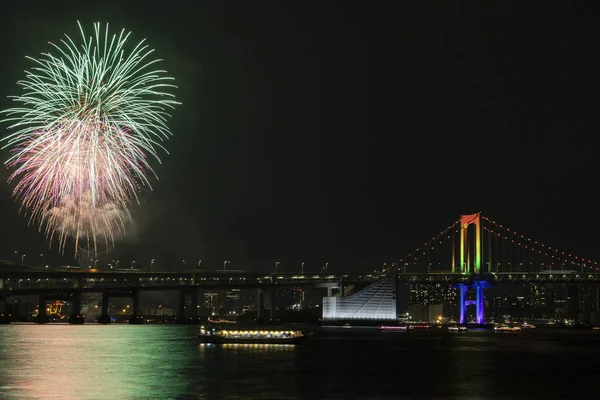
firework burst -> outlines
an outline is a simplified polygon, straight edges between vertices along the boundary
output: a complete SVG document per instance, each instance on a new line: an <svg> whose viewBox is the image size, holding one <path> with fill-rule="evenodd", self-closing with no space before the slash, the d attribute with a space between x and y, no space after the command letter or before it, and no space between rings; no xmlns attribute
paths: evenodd
<svg viewBox="0 0 600 400"><path fill-rule="evenodd" d="M123 30L117 35L108 35L108 24L105 30L96 22L93 36L86 36L80 24L81 42L78 46L68 35L58 44L52 44L55 54L45 53L38 59L27 57L35 64L18 83L23 89L23 93L12 98L18 105L3 112L12 132L2 140L12 153L7 163L12 172L8 181L15 181L13 196L21 200L23 210L29 217L30 223L35 223L45 232L51 243L56 239L62 252L69 237L75 238L75 252L83 238L95 250L99 241L109 245L114 244L115 237L124 231L129 207L144 186L151 188L147 173L154 174L148 159L159 160L158 151L171 134L167 126L168 110L179 104L169 92L174 86L164 70L153 68L160 60L151 58L153 51L142 41L128 51L126 45L130 34Z"/></svg>

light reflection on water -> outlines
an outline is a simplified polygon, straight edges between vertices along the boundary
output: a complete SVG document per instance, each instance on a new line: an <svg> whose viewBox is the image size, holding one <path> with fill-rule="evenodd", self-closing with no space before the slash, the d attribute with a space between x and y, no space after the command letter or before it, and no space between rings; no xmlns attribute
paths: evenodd
<svg viewBox="0 0 600 400"><path fill-rule="evenodd" d="M215 351L215 349L222 349L226 351L238 351L244 353L256 353L275 352L279 353L287 351L293 351L297 346L290 344L238 344L233 343L219 344L210 344L200 343L199 346L200 351Z"/></svg>
<svg viewBox="0 0 600 400"><path fill-rule="evenodd" d="M109 326L91 325L76 326L62 325L15 325L2 327L0 334L0 394L8 393L9 398L54 399L87 399L169 398L174 392L185 393L188 382L183 372L189 362L189 341L184 336L179 340L172 340L167 329L159 327Z"/></svg>
<svg viewBox="0 0 600 400"><path fill-rule="evenodd" d="M377 333L320 332L303 345L270 345L248 344L204 345L196 341L197 326L139 326L119 325L105 326L88 324L81 326L57 325L18 325L0 326L0 399L181 399L228 398L345 399L349 398L406 399L416 398L471 399L532 399L565 398L575 394L594 393L596 380L590 379L600 354L600 335L556 333L513 336L494 335L487 332L470 332L464 335L424 334L381 335Z"/></svg>

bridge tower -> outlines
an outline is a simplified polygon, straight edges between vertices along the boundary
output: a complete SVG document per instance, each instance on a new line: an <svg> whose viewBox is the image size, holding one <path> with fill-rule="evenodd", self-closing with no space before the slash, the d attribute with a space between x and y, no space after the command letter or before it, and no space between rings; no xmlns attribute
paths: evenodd
<svg viewBox="0 0 600 400"><path fill-rule="evenodd" d="M481 274L482 251L481 242L481 216L480 212L475 214L461 215L460 222L460 251L459 255L460 263L460 270L462 274L467 275L472 273L475 274ZM474 247L469 238L469 229L471 225L475 228ZM471 255L473 251L473 257Z"/></svg>
<svg viewBox="0 0 600 400"><path fill-rule="evenodd" d="M458 286L460 293L459 305L460 311L460 324L465 324L467 317L467 305L475 305L476 311L476 324L485 324L484 307L484 291L489 285L488 281L476 279L481 273L482 256L481 225L481 213L475 214L461 215L460 222L460 249L459 253L460 267L460 273L464 275L474 275L476 278L472 284L459 284ZM467 300L469 289L475 289L475 300ZM475 230L474 238L470 239L469 229L472 225ZM456 272L455 267L453 264L453 272Z"/></svg>

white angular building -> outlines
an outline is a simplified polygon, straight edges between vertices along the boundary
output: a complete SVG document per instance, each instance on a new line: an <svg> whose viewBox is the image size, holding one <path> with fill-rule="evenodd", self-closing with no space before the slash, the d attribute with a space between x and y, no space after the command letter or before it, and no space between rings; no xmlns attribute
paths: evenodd
<svg viewBox="0 0 600 400"><path fill-rule="evenodd" d="M349 296L343 297L323 297L322 320L397 320L397 314L396 300L397 280L395 271L374 282L362 290Z"/></svg>

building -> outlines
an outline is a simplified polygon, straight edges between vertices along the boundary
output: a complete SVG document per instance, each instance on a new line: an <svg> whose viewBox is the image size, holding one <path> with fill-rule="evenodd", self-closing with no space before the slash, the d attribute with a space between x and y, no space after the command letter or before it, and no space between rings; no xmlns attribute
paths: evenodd
<svg viewBox="0 0 600 400"><path fill-rule="evenodd" d="M442 304L446 303L451 304L457 304L458 295L457 290L449 285L440 284L414 283L409 286L409 304L417 306L432 304Z"/></svg>
<svg viewBox="0 0 600 400"><path fill-rule="evenodd" d="M225 295L225 301L223 307L226 313L233 314L240 314L242 310L242 302L241 293L240 289L232 289L227 291Z"/></svg>
<svg viewBox="0 0 600 400"><path fill-rule="evenodd" d="M219 306L218 302L219 298L218 294L213 292L204 293L203 308L201 306L200 315L206 315L211 316L218 315Z"/></svg>
<svg viewBox="0 0 600 400"><path fill-rule="evenodd" d="M304 290L301 288L289 288L278 292L279 297L278 302L278 308L283 309L298 310L303 308L304 300Z"/></svg>
<svg viewBox="0 0 600 400"><path fill-rule="evenodd" d="M323 303L322 318L325 320L397 320L396 293L397 278L395 274L391 274L369 285L364 289L354 294L344 297L327 297L323 298Z"/></svg>
<svg viewBox="0 0 600 400"><path fill-rule="evenodd" d="M546 288L543 284L533 283L529 285L529 304L531 308L538 309L543 309L547 307L546 300Z"/></svg>

